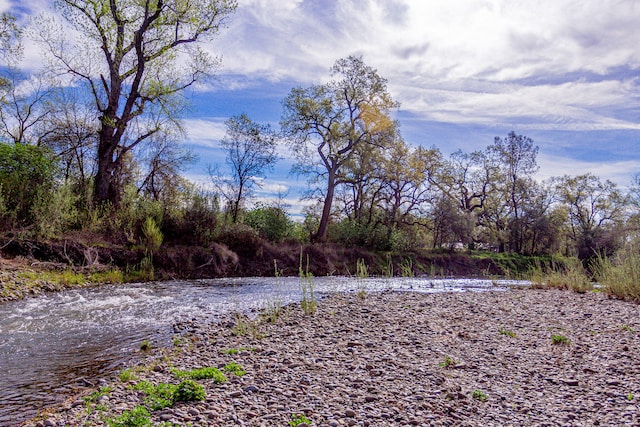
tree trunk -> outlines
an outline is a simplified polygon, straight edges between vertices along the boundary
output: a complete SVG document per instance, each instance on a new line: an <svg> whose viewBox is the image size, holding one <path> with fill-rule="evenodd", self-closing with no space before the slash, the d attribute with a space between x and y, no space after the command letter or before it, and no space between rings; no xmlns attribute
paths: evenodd
<svg viewBox="0 0 640 427"><path fill-rule="evenodd" d="M119 200L114 174L116 163L113 157L117 143L112 135L108 135L108 130L102 129L99 136L99 142L97 156L98 156L97 169L94 181L94 193L93 198L95 206L101 206L109 202L116 206Z"/></svg>
<svg viewBox="0 0 640 427"><path fill-rule="evenodd" d="M332 203L334 196L335 189L336 183L336 175L335 170L330 170L328 175L327 192L324 202L322 215L320 221L317 233L314 237L314 241L321 242L325 241L326 235L331 213Z"/></svg>

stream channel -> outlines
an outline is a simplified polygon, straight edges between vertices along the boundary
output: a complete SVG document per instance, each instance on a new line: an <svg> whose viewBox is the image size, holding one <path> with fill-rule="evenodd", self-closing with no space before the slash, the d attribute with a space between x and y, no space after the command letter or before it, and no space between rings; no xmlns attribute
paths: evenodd
<svg viewBox="0 0 640 427"><path fill-rule="evenodd" d="M275 302L285 304L301 300L300 278L248 278L161 282L146 284L113 285L52 293L17 301L0 304L0 426L14 426L34 416L44 408L61 403L67 397L102 378L109 378L140 355L140 343L148 339L155 348L171 346L175 325L186 320L208 322L218 320L232 312L253 312ZM390 290L421 292L481 291L492 289L505 289L510 285L527 283L503 280L411 278L373 278L313 277L313 288L318 298L327 293Z"/></svg>

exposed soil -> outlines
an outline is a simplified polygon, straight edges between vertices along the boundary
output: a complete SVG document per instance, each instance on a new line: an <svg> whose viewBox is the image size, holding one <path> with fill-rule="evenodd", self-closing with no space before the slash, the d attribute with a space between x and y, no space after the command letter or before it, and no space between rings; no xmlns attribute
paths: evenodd
<svg viewBox="0 0 640 427"><path fill-rule="evenodd" d="M298 305L291 306L273 322L264 321L242 324L236 319L216 324L189 324L182 346L165 351L165 356L141 371L137 380L112 382L113 390L88 412L86 403L79 398L72 399L63 407L24 426L56 426L105 425L105 420L144 403L144 394L131 388L138 380L178 383L170 367L185 370L237 362L247 371L241 378L229 373L230 382L223 384L201 379L208 397L202 402L182 403L151 413L154 424L221 426L287 426L296 414L303 414L316 426L640 426L640 305L609 299L599 293L578 294L566 291L529 289L502 292L425 294L397 293L367 294L364 299L354 295L336 295L321 301L315 314L306 316ZM238 326L247 326L245 335L238 335Z"/></svg>

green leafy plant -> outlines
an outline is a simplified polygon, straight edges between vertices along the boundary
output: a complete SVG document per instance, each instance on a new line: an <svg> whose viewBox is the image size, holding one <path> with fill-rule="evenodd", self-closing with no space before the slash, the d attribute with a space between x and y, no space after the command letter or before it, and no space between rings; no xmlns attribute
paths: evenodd
<svg viewBox="0 0 640 427"><path fill-rule="evenodd" d="M471 394L472 398L479 401L483 402L487 401L488 397L486 393L485 393L480 390L474 390Z"/></svg>
<svg viewBox="0 0 640 427"><path fill-rule="evenodd" d="M220 369L213 367L202 367L204 368L199 368L177 374L178 378L189 378L195 380L212 379L216 383L220 384L228 381L227 377L224 374Z"/></svg>
<svg viewBox="0 0 640 427"><path fill-rule="evenodd" d="M448 368L454 366L456 363L454 359L448 355L446 355L444 361L439 363L439 366L444 368Z"/></svg>
<svg viewBox="0 0 640 427"><path fill-rule="evenodd" d="M109 427L150 427L153 425L150 419L150 415L147 409L142 406L138 406L131 410L124 411L120 416L106 420Z"/></svg>
<svg viewBox="0 0 640 427"><path fill-rule="evenodd" d="M632 401L634 399L634 395L633 392L629 392L626 397L628 401Z"/></svg>
<svg viewBox="0 0 640 427"><path fill-rule="evenodd" d="M223 367L223 370L228 373L231 373L239 377L240 377L246 374L246 372L242 367L242 366L234 362L229 363Z"/></svg>
<svg viewBox="0 0 640 427"><path fill-rule="evenodd" d="M566 336L562 335L553 335L551 336L552 344L557 345L566 345L570 344L570 341Z"/></svg>
<svg viewBox="0 0 640 427"><path fill-rule="evenodd" d="M134 389L145 393L144 404L150 409L154 411L163 409L172 406L175 400L175 395L177 388L175 384L161 383L155 385L147 381L142 381L134 386Z"/></svg>
<svg viewBox="0 0 640 427"><path fill-rule="evenodd" d="M305 424L310 426L312 423L312 421L302 414L294 414L291 421L288 422L289 426L293 427L297 427L301 425Z"/></svg>
<svg viewBox="0 0 640 427"><path fill-rule="evenodd" d="M203 386L192 380L183 380L177 387L174 394L174 402L180 402L201 401L206 398L206 393Z"/></svg>

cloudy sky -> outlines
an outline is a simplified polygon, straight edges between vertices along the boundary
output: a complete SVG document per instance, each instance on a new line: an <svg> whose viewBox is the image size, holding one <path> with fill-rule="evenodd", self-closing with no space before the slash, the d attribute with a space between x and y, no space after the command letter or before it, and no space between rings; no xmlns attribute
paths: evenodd
<svg viewBox="0 0 640 427"><path fill-rule="evenodd" d="M325 82L329 77L329 69L335 60L355 53L387 79L390 92L401 105L396 113L405 139L413 145L437 146L443 153L484 149L497 136L505 137L510 130L531 137L539 147L539 179L566 174L574 175L590 172L626 187L634 173L640 172L640 2L631 0L369 0L238 0L238 10L227 26L208 48L223 58L217 79L193 93L193 107L187 122L190 140L201 158L189 173L195 178L206 174L207 164L224 163L215 147L224 133L223 121L230 116L246 112L252 119L277 128L281 113L281 101L293 87ZM294 195L305 183L287 175L290 162L284 159L266 181L266 189L290 187ZM41 0L0 0L0 8L26 7L43 10L52 2Z"/></svg>

